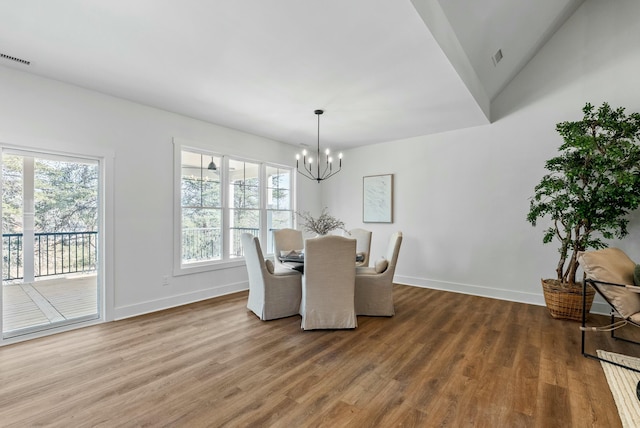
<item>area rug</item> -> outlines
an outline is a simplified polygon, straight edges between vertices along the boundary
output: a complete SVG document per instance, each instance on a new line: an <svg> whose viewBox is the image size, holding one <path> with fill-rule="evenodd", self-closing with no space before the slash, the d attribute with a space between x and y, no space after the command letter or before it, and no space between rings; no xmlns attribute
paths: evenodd
<svg viewBox="0 0 640 428"><path fill-rule="evenodd" d="M622 423L623 427L635 428L640 426L640 401L638 398L636 390L640 377L640 373L635 372L606 362L601 362L605 374L617 407ZM640 358L636 358L623 355L600 350L597 351L598 356L621 364L640 369Z"/></svg>

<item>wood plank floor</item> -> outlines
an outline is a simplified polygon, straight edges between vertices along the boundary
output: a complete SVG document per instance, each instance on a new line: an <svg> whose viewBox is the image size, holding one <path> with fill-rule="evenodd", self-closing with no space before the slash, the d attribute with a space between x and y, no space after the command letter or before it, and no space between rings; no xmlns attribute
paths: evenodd
<svg viewBox="0 0 640 428"><path fill-rule="evenodd" d="M299 316L263 323L245 308L248 293L244 292L117 322L108 323L0 348L0 425L4 427L47 426L71 427L102 426L355 427L592 427L620 427L619 416L599 362L580 356L578 323L551 319L545 308L453 293L396 285L394 289L397 315L391 318L359 317L357 330L301 332ZM606 339L595 346L608 345Z"/></svg>

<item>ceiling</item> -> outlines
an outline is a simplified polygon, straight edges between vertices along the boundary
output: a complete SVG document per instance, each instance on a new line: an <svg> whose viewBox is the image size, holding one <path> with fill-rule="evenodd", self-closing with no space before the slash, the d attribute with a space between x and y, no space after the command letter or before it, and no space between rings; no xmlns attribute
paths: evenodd
<svg viewBox="0 0 640 428"><path fill-rule="evenodd" d="M60 0L0 0L0 54L30 61L29 66L6 58L0 59L2 65L294 145L316 146L318 121L314 109L324 109L320 127L320 145L343 149L490 123L490 101L496 96L584 0L203 0ZM495 66L491 57L501 48L504 58Z"/></svg>

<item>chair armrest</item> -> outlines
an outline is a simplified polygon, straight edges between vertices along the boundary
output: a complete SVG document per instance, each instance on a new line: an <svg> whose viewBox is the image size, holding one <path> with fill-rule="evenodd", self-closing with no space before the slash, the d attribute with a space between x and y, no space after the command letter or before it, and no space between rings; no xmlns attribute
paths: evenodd
<svg viewBox="0 0 640 428"><path fill-rule="evenodd" d="M640 288L630 284L624 284L588 279L584 283L585 288L589 283L621 317L628 320L633 314L640 312Z"/></svg>
<svg viewBox="0 0 640 428"><path fill-rule="evenodd" d="M603 281L590 279L586 279L585 283L590 283L607 285L612 286L629 288L630 287L635 287L640 289L640 287L637 287L633 285L624 284L614 283Z"/></svg>
<svg viewBox="0 0 640 428"><path fill-rule="evenodd" d="M375 268L371 267L367 267L361 266L363 267L356 267L356 276L372 276L381 275L377 273L376 274Z"/></svg>
<svg viewBox="0 0 640 428"><path fill-rule="evenodd" d="M304 266L303 264L293 264L285 263L280 266L276 267L274 273L271 275L276 276L299 275L301 274L300 268Z"/></svg>

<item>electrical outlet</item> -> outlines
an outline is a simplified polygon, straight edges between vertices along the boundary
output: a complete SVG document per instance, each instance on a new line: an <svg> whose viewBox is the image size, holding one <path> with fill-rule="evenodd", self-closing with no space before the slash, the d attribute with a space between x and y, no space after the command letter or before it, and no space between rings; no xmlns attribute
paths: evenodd
<svg viewBox="0 0 640 428"><path fill-rule="evenodd" d="M169 277L165 275L166 276L163 276L162 282L162 286L168 286L169 284Z"/></svg>

